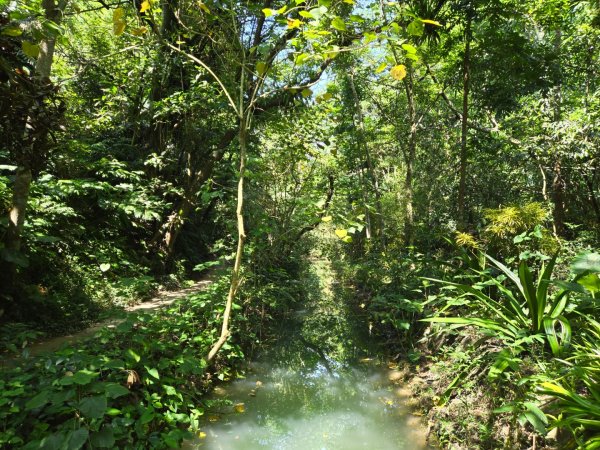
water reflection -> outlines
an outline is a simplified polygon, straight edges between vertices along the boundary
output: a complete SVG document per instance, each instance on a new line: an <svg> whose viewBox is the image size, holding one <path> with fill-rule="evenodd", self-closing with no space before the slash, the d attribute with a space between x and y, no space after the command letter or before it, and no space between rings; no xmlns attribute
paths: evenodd
<svg viewBox="0 0 600 450"><path fill-rule="evenodd" d="M399 398L395 397L384 368L361 364L344 365L331 361L303 361L303 365L294 369L292 365L271 364L264 362L255 364L247 378L220 387L208 401L211 411L207 413L201 436L187 448L200 449L247 450L256 449L298 450L419 449L426 448L423 436L410 420L411 416L403 406Z"/></svg>

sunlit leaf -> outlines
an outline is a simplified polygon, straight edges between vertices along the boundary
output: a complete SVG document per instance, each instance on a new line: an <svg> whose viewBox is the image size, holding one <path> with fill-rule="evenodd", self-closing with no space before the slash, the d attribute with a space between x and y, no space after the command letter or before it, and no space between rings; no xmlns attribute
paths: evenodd
<svg viewBox="0 0 600 450"><path fill-rule="evenodd" d="M145 367L149 375L156 379L160 379L159 373L158 373L157 369L153 368L150 368L146 366Z"/></svg>
<svg viewBox="0 0 600 450"><path fill-rule="evenodd" d="M261 10L265 16L265 17L269 17L275 15L275 11L269 8L265 8Z"/></svg>
<svg viewBox="0 0 600 450"><path fill-rule="evenodd" d="M347 236L348 233L346 229L337 229L336 228L335 233L340 239L342 239Z"/></svg>
<svg viewBox="0 0 600 450"><path fill-rule="evenodd" d="M148 28L144 26L137 28L132 30L131 33L132 35L136 36L140 36L148 32Z"/></svg>
<svg viewBox="0 0 600 450"><path fill-rule="evenodd" d="M384 71L388 66L387 62L383 62L376 68L375 73L380 73Z"/></svg>
<svg viewBox="0 0 600 450"><path fill-rule="evenodd" d="M390 73L392 77L393 78L398 81L403 80L406 76L407 74L405 65L397 65L391 69Z"/></svg>
<svg viewBox="0 0 600 450"><path fill-rule="evenodd" d="M144 0L141 5L140 8L140 13L143 13L151 8L151 4L149 0Z"/></svg>
<svg viewBox="0 0 600 450"><path fill-rule="evenodd" d="M126 27L126 22L122 20L120 20L113 23L113 33L117 36L122 35Z"/></svg>
<svg viewBox="0 0 600 450"><path fill-rule="evenodd" d="M333 221L332 220L332 216L325 216L321 218L322 222L326 222L325 223Z"/></svg>
<svg viewBox="0 0 600 450"><path fill-rule="evenodd" d="M339 31L343 31L347 30L346 25L343 19L339 17L336 17L332 20L331 25L334 29L335 29Z"/></svg>
<svg viewBox="0 0 600 450"><path fill-rule="evenodd" d="M421 19L421 22L426 24L430 24L436 26L440 26L441 28L442 24L437 21L426 19Z"/></svg>
<svg viewBox="0 0 600 450"><path fill-rule="evenodd" d="M300 20L296 19L292 19L288 18L287 21L287 27L288 29L292 29L299 28L300 27L302 23Z"/></svg>
<svg viewBox="0 0 600 450"><path fill-rule="evenodd" d="M403 43L401 47L407 52L410 53L416 53L417 51L417 50L414 46L405 43L404 45Z"/></svg>
<svg viewBox="0 0 600 450"><path fill-rule="evenodd" d="M238 413L244 413L245 411L245 404L243 403L238 403L234 405L234 410Z"/></svg>
<svg viewBox="0 0 600 450"><path fill-rule="evenodd" d="M20 36L23 32L23 30L17 26L9 26L11 27L7 27L2 30L1 34L6 36L15 37Z"/></svg>
<svg viewBox="0 0 600 450"><path fill-rule="evenodd" d="M299 14L301 17L306 18L313 19L315 18L311 12L307 11L300 11Z"/></svg>
<svg viewBox="0 0 600 450"><path fill-rule="evenodd" d="M210 10L204 2L200 1L198 1L198 5L201 9L203 11L208 14L210 14Z"/></svg>
<svg viewBox="0 0 600 450"><path fill-rule="evenodd" d="M26 55L33 59L37 58L40 50L39 45L32 43L28 41L23 41L22 44L22 49L25 54Z"/></svg>
<svg viewBox="0 0 600 450"><path fill-rule="evenodd" d="M112 17L113 22L117 22L121 20L124 16L125 12L123 8L121 7L117 7L113 12L113 19Z"/></svg>
<svg viewBox="0 0 600 450"><path fill-rule="evenodd" d="M407 32L411 35L416 36L422 36L422 35L424 31L424 25L422 21L418 19L410 23L407 28Z"/></svg>
<svg viewBox="0 0 600 450"><path fill-rule="evenodd" d="M126 354L132 359L136 362L139 362L141 358L139 354L137 354L134 350L130 348L131 349L127 349Z"/></svg>

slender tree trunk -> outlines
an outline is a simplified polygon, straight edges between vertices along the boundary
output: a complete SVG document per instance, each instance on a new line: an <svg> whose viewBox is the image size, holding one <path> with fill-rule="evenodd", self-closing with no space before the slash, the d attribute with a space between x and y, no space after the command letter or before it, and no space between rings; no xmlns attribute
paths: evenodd
<svg viewBox="0 0 600 450"><path fill-rule="evenodd" d="M594 180L593 176L584 175L585 182L588 189L589 197L591 203L596 217L596 222L600 225L600 204L596 196L595 189Z"/></svg>
<svg viewBox="0 0 600 450"><path fill-rule="evenodd" d="M25 221L32 178L32 155L44 154L44 149L38 147L45 145L47 134L47 129L43 128L36 130L36 122L33 117L39 113L32 110L27 120L20 148L16 149L18 167L16 171L12 199L12 205L9 210L8 219L8 228L4 238L5 249L13 254L20 251L22 244L22 234ZM36 72L34 78L35 86L42 92L47 90L47 86L50 82L50 76L56 42L56 38L52 35L43 39L39 45L40 50L36 64ZM52 0L43 0L42 5L47 19L57 24L61 22L63 9L66 5L66 0L62 0L57 4ZM14 279L16 267L12 257L4 274L5 281L10 288L14 288Z"/></svg>
<svg viewBox="0 0 600 450"><path fill-rule="evenodd" d="M407 76L403 79L407 98L408 111L410 130L407 150L403 151L406 169L404 188L405 187L406 206L404 230L404 240L407 245L411 245L413 241L414 213L413 184L413 165L416 153L417 133L418 128L416 110L414 95L413 72L412 64L409 63L407 69Z"/></svg>
<svg viewBox="0 0 600 450"><path fill-rule="evenodd" d="M565 229L564 222L565 224L565 215L564 192L565 188L564 181L562 174L561 162L557 157L553 169L554 173L552 183L553 192L552 193L552 197L554 205L553 210L553 219L554 231L557 236L563 236Z"/></svg>
<svg viewBox="0 0 600 450"><path fill-rule="evenodd" d="M565 207L564 198L565 184L564 175L562 172L561 158L556 148L554 157L553 168L552 192L553 208L553 227L556 236L564 236L565 226ZM560 71L556 75L553 101L554 105L554 115L553 119L556 124L562 120L562 81ZM560 28L555 31L555 39L554 46L558 62L562 44L562 34ZM555 140L555 145L559 146L558 136Z"/></svg>
<svg viewBox="0 0 600 450"><path fill-rule="evenodd" d="M469 102L470 80L470 48L472 36L471 25L472 13L469 9L467 15L464 35L465 43L465 48L463 58L463 91L462 114L461 139L460 155L459 182L458 205L458 228L463 230L466 226L466 178L468 159L468 122Z"/></svg>
<svg viewBox="0 0 600 450"><path fill-rule="evenodd" d="M212 360L227 340L230 334L229 325L234 298L240 285L240 273L246 235L245 233L243 209L244 203L244 185L246 165L247 136L250 117L248 116L241 119L239 134L240 157L239 176L237 194L237 206L236 213L238 233L238 238L237 247L234 264L231 277L231 282L223 315L223 319L221 331L219 339L214 343L207 357L207 363Z"/></svg>
<svg viewBox="0 0 600 450"><path fill-rule="evenodd" d="M378 178L375 172L368 143L366 139L366 131L364 121L364 116L354 81L354 74L351 72L348 76L349 82L353 96L358 122L359 142L363 149L367 165L367 171L370 184L375 196L375 203L377 214L377 226L375 233L379 238L382 248L385 248L385 238L384 221L381 200L381 195L379 187Z"/></svg>

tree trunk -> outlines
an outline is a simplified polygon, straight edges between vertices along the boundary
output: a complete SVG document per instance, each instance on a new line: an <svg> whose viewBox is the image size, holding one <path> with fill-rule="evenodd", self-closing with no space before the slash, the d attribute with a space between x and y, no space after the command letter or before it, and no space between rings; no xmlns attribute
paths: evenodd
<svg viewBox="0 0 600 450"><path fill-rule="evenodd" d="M464 36L465 42L465 48L463 58L463 91L462 114L461 139L460 156L458 206L458 228L464 230L466 226L466 178L468 158L468 123L469 101L470 79L470 48L472 36L471 26L472 12L468 9L467 14Z"/></svg>
<svg viewBox="0 0 600 450"><path fill-rule="evenodd" d="M14 278L16 271L15 258L22 247L22 233L25 221L32 178L32 170L33 162L30 158L44 153L43 149L38 147L45 145L48 130L44 127L36 128L36 122L33 118L38 113L31 111L26 123L22 141L16 150L18 166L16 172L13 188L12 205L9 210L8 219L8 228L4 238L4 246L7 251L12 254L7 264L4 280L10 289L14 288ZM50 35L43 39L39 45L40 50L36 64L36 70L33 83L40 92L48 92L47 87L50 83L50 76L56 42L56 36ZM53 0L43 0L42 5L44 9L46 19L58 24L61 22L63 9L66 5L66 0L62 0L56 5Z"/></svg>
<svg viewBox="0 0 600 450"><path fill-rule="evenodd" d="M561 165L561 159L558 151L555 151L553 166L552 194L553 206L553 226L555 235L560 236L564 236L565 226L565 207L564 198L565 182ZM562 83L560 70L556 74L553 99L554 115L553 119L556 124L562 120ZM562 34L560 29L557 29L555 33L554 49L556 53L555 57L559 60L562 42ZM560 147L558 136L555 140L555 145Z"/></svg>
<svg viewBox="0 0 600 450"><path fill-rule="evenodd" d="M385 248L385 238L384 221L381 200L381 194L379 188L378 178L375 172L370 152L369 146L366 139L366 132L364 122L364 118L362 110L354 81L354 74L350 72L348 79L351 89L356 110L359 140L359 143L363 149L367 165L367 172L370 186L375 196L375 203L377 214L377 227L374 232L379 238L382 248Z"/></svg>
<svg viewBox="0 0 600 450"><path fill-rule="evenodd" d="M413 203L413 165L416 153L417 133L418 128L415 101L414 97L413 70L412 64L409 63L407 69L407 76L403 79L407 98L408 111L410 130L407 150L403 151L406 172L405 177L405 189L406 205L404 231L404 236L405 244L410 245L413 243L414 212Z"/></svg>
<svg viewBox="0 0 600 450"><path fill-rule="evenodd" d="M243 207L244 205L244 186L246 163L247 136L250 117L244 117L240 122L239 138L240 154L239 176L237 194L237 207L236 212L238 235L238 239L234 265L232 272L230 286L223 315L223 319L220 337L211 348L207 357L207 362L211 361L228 339L230 333L229 324L234 299L240 284L240 273L245 241L246 237L244 225Z"/></svg>

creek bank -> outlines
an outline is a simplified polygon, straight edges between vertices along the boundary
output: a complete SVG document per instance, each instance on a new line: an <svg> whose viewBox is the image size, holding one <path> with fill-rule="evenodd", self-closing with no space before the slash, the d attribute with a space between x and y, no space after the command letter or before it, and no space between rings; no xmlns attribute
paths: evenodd
<svg viewBox="0 0 600 450"><path fill-rule="evenodd" d="M549 433L544 440L528 429L516 423L511 423L507 414L502 415L492 412L497 406L497 396L506 394L498 394L487 380L487 371L479 369L472 377L467 377L472 382L462 385L456 383L457 371L450 371L456 362L440 356L435 362L430 355L416 364L401 360L391 375L398 386L395 394L406 399L406 405L413 410L415 415L421 416L426 428L426 435L428 442L438 448L454 450L489 449L518 449L555 450L563 448L555 433Z"/></svg>

